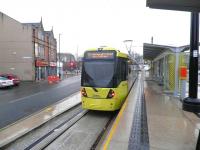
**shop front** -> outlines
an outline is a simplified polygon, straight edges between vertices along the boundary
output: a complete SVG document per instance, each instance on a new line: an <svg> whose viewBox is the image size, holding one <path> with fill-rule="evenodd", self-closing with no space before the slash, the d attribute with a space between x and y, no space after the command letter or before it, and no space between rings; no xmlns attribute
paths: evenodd
<svg viewBox="0 0 200 150"><path fill-rule="evenodd" d="M48 69L48 75L57 75L57 66L56 62L50 62Z"/></svg>
<svg viewBox="0 0 200 150"><path fill-rule="evenodd" d="M35 62L36 68L35 66L36 70L35 68L35 74L36 80L43 80L47 79L48 73L48 68L47 70L48 66L48 62L40 60L36 60L36 64Z"/></svg>

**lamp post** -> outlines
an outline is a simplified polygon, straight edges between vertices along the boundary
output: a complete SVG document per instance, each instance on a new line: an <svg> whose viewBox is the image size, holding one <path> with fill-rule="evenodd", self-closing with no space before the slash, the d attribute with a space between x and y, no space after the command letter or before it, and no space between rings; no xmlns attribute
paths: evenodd
<svg viewBox="0 0 200 150"><path fill-rule="evenodd" d="M59 68L58 72L59 70L58 74L59 72L59 78L61 78L61 74L60 70L61 72L60 67L60 38L61 34L59 32L59 59L58 64Z"/></svg>
<svg viewBox="0 0 200 150"><path fill-rule="evenodd" d="M190 54L189 71L189 97L183 99L183 110L189 111L192 112L200 112L200 99L198 99L198 66L199 48L199 13L197 12L192 12L191 15L191 23L190 40Z"/></svg>
<svg viewBox="0 0 200 150"><path fill-rule="evenodd" d="M131 56L131 52L132 44L133 40L125 40L123 41L125 45L128 52L129 56ZM129 48L128 46L129 44Z"/></svg>
<svg viewBox="0 0 200 150"><path fill-rule="evenodd" d="M79 67L78 66L79 62L78 57L79 45L77 45L77 50L76 55L77 53L76 60L76 72L78 75L78 71Z"/></svg>

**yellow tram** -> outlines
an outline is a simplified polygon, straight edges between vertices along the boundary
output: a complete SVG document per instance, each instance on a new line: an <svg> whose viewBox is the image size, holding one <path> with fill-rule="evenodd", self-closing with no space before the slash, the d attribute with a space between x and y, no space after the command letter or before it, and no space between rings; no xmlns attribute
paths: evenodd
<svg viewBox="0 0 200 150"><path fill-rule="evenodd" d="M104 47L100 48L96 48L87 50L84 54L83 62L82 66L81 83L81 93L82 107L85 109L95 110L108 111L112 111L120 109L134 81L137 77L137 72L134 68L134 62L129 59L127 54L120 52L120 51L110 47Z"/></svg>

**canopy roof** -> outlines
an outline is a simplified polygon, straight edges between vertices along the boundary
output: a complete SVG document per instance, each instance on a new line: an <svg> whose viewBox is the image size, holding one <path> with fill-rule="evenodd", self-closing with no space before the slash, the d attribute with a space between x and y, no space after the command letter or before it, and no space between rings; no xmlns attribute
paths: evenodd
<svg viewBox="0 0 200 150"><path fill-rule="evenodd" d="M143 58L147 60L153 60L157 57L163 53L168 52L174 52L172 53L178 52L182 52L190 49L190 45L186 45L178 47L172 46L161 45L146 43L144 43L143 46Z"/></svg>
<svg viewBox="0 0 200 150"><path fill-rule="evenodd" d="M176 47L167 46L163 45L159 45L153 44L144 43L143 46L143 58L149 60L153 60L158 56L165 52L175 52Z"/></svg>

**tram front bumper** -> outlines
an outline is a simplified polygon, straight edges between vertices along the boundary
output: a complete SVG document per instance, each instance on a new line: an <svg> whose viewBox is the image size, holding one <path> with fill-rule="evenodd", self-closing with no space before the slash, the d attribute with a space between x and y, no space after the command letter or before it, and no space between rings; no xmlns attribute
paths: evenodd
<svg viewBox="0 0 200 150"><path fill-rule="evenodd" d="M109 111L113 111L119 109L120 107L119 101L116 100L118 99L94 99L90 98L82 97L82 108L85 109L96 110Z"/></svg>

